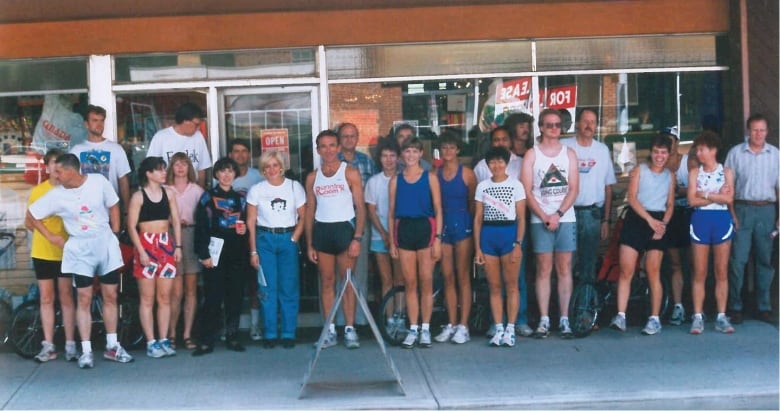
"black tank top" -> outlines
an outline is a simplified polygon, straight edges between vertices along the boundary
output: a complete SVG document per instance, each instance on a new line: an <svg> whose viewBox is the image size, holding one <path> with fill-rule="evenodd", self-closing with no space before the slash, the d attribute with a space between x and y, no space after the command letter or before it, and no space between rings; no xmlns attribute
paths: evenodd
<svg viewBox="0 0 780 411"><path fill-rule="evenodd" d="M162 197L160 201L156 203L151 201L147 195L144 189L141 189L143 201L139 214L138 223L160 220L168 220L170 216L170 208L165 188L162 188Z"/></svg>

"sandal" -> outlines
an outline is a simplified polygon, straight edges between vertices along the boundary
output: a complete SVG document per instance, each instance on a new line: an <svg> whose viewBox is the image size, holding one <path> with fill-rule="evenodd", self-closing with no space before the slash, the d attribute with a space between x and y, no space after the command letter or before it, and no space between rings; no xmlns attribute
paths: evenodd
<svg viewBox="0 0 780 411"><path fill-rule="evenodd" d="M167 338L170 344L171 348L175 350L176 348L176 341L175 337L169 337Z"/></svg>
<svg viewBox="0 0 780 411"><path fill-rule="evenodd" d="M188 350L193 350L197 348L197 344L195 342L192 338L185 338L183 342L184 348L186 348Z"/></svg>

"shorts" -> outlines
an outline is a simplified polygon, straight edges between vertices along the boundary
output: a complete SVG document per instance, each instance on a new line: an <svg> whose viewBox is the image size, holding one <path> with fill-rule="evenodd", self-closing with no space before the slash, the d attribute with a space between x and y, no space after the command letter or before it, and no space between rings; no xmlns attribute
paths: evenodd
<svg viewBox="0 0 780 411"><path fill-rule="evenodd" d="M36 280L52 280L56 278L68 278L71 276L62 273L61 268L61 261L54 261L32 258L32 259Z"/></svg>
<svg viewBox="0 0 780 411"><path fill-rule="evenodd" d="M572 252L577 250L577 231L576 222L564 222L559 224L557 231L548 231L543 223L534 223L530 224L531 234L533 242L533 249L534 253L539 254L557 252Z"/></svg>
<svg viewBox="0 0 780 411"><path fill-rule="evenodd" d="M498 257L508 254L513 250L517 234L517 224L511 225L483 225L480 234L480 247L483 254Z"/></svg>
<svg viewBox="0 0 780 411"><path fill-rule="evenodd" d="M431 247L435 238L435 219L432 217L416 217L414 218L400 217L395 222L396 237L395 235L396 246L400 249L414 251L425 249Z"/></svg>
<svg viewBox="0 0 780 411"><path fill-rule="evenodd" d="M690 239L694 244L717 245L729 240L733 237L734 231L733 223L731 215L728 210L697 210L692 213L690 221Z"/></svg>
<svg viewBox="0 0 780 411"><path fill-rule="evenodd" d="M442 243L453 245L472 236L473 232L473 221L472 217L468 211L463 210L461 211L449 211L443 213Z"/></svg>
<svg viewBox="0 0 780 411"><path fill-rule="evenodd" d="M93 237L89 238L77 237L71 237L67 240L63 249L62 272L90 277L107 274L122 267L124 265L118 239L108 228L105 232L99 233Z"/></svg>
<svg viewBox="0 0 780 411"><path fill-rule="evenodd" d="M691 208L676 206L671 219L667 227L667 248L685 248L689 246L691 242L690 231L689 227L691 215Z"/></svg>
<svg viewBox="0 0 780 411"><path fill-rule="evenodd" d="M200 271L200 266L197 255L194 249L194 236L195 226L181 226L181 239L182 253L181 258L178 264L178 274L196 274Z"/></svg>
<svg viewBox="0 0 780 411"><path fill-rule="evenodd" d="M149 264L145 267L141 265L138 251L134 249L134 258L133 271L134 277L143 279L164 278L175 278L177 271L177 265L174 257L175 247L175 243L167 231L160 233L149 233L145 232L139 233L139 239L150 260Z"/></svg>
<svg viewBox="0 0 780 411"><path fill-rule="evenodd" d="M386 248L384 241L380 239L381 240L371 240L369 248L371 252L378 253L382 253L386 254L390 251Z"/></svg>
<svg viewBox="0 0 780 411"><path fill-rule="evenodd" d="M354 227L352 223L348 221L341 222L327 223L315 221L313 227L312 244L317 251L329 254L336 255L340 254L347 250L354 236Z"/></svg>
<svg viewBox="0 0 780 411"><path fill-rule="evenodd" d="M82 288L91 287L94 283L94 277L77 274L68 274L72 275L74 287L78 288ZM115 285L119 284L120 269L118 269L105 274L98 277L100 284L111 285Z"/></svg>
<svg viewBox="0 0 780 411"><path fill-rule="evenodd" d="M633 209L629 208L626 214L623 227L621 231L619 243L630 247L639 252L647 250L656 250L665 251L668 247L668 232L661 239L657 240L652 239L654 232L646 221L639 217ZM647 211L651 216L657 220L661 220L666 212L660 211Z"/></svg>

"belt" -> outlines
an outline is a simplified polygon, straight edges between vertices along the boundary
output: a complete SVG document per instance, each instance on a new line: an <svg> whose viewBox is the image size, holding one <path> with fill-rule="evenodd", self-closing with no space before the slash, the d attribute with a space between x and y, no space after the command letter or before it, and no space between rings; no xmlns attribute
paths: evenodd
<svg viewBox="0 0 780 411"><path fill-rule="evenodd" d="M269 227L259 226L260 225L256 226L258 230L275 234L279 234L292 232L294 231L296 227L295 226L287 227Z"/></svg>
<svg viewBox="0 0 780 411"><path fill-rule="evenodd" d="M509 226L514 225L516 224L516 220L497 220L493 221L483 221L483 225L486 226Z"/></svg>
<svg viewBox="0 0 780 411"><path fill-rule="evenodd" d="M773 201L760 201L740 200L735 200L735 203L740 204L752 206L764 206L773 205L776 203Z"/></svg>
<svg viewBox="0 0 780 411"><path fill-rule="evenodd" d="M195 224L180 224L181 228L184 228L195 227Z"/></svg>
<svg viewBox="0 0 780 411"><path fill-rule="evenodd" d="M582 206L574 206L575 211L585 210L598 209L602 208L602 206L595 203L594 204Z"/></svg>

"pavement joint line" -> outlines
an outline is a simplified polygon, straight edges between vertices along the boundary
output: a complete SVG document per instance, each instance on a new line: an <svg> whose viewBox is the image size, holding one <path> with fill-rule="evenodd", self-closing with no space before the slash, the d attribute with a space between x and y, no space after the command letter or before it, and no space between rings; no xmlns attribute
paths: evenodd
<svg viewBox="0 0 780 411"><path fill-rule="evenodd" d="M433 374L428 363L425 359L423 355L419 351L419 349L415 348L413 350L416 362L421 371L429 391L431 394L436 404L436 409L442 409L440 398L441 398L441 394L436 387L433 380L435 379Z"/></svg>
<svg viewBox="0 0 780 411"><path fill-rule="evenodd" d="M22 383L18 385L18 386L9 397L7 401L0 407L0 410L4 410L8 409L9 404L12 402L19 392L21 390L28 385L33 378L40 372L41 366L43 364L36 364L34 370L24 379Z"/></svg>

